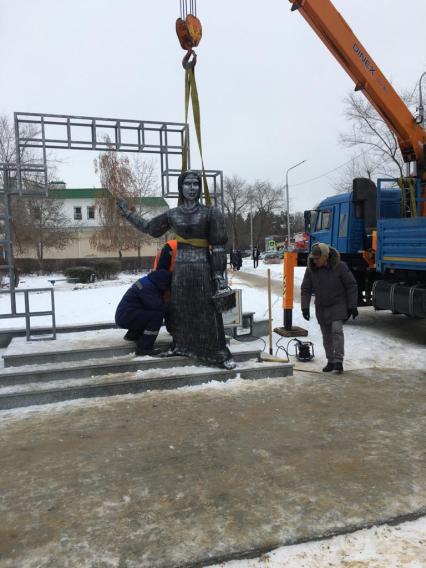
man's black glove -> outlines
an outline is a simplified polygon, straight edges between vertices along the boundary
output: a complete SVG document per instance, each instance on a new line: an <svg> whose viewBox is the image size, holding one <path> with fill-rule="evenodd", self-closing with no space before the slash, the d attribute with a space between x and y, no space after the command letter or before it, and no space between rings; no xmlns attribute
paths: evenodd
<svg viewBox="0 0 426 568"><path fill-rule="evenodd" d="M304 319L308 321L310 320L310 313L309 309L302 309L302 314Z"/></svg>
<svg viewBox="0 0 426 568"><path fill-rule="evenodd" d="M358 317L358 309L356 308L352 308L348 309L348 319L352 316L353 320L354 319L357 317Z"/></svg>

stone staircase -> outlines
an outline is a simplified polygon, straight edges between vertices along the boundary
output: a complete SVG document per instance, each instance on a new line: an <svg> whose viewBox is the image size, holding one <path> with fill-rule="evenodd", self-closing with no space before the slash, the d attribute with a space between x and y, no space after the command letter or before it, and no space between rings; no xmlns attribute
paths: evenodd
<svg viewBox="0 0 426 568"><path fill-rule="evenodd" d="M27 342L24 338L18 337L13 339L3 355L4 368L0 370L0 410L67 401L72 399L132 394L158 389L170 389L216 381L225 381L232 378L255 379L292 375L292 364L259 362L260 349L255 349L248 343L241 344L232 339L230 347L237 365L236 369L228 370L202 366L195 361L184 357L161 358L147 357L134 357L135 344L123 340L123 330L110 329L105 330L79 332L59 335L56 341L45 339ZM170 336L161 333L155 346L166 346L170 341Z"/></svg>

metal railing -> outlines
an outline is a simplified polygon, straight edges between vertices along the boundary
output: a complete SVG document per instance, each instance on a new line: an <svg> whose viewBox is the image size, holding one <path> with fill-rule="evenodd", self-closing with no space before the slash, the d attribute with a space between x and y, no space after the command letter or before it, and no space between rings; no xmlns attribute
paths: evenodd
<svg viewBox="0 0 426 568"><path fill-rule="evenodd" d="M0 290L0 294L9 294L15 298L12 306L11 304L11 312L6 314L0 314L0 319L23 318L25 319L26 336L27 341L31 340L48 339L56 339L56 323L55 310L54 289L53 288L36 288L15 290ZM51 316L52 322L52 336L48 337L44 336L40 337L33 337L31 334L31 317ZM50 309L46 310L36 310L32 311L30 307L30 293L39 293L42 292L50 292ZM16 304L16 294L24 294L24 311L18 311Z"/></svg>

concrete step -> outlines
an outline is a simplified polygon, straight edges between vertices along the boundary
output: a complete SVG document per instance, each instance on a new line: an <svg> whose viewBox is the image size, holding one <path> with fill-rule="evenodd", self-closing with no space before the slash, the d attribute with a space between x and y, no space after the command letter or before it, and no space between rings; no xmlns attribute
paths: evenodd
<svg viewBox="0 0 426 568"><path fill-rule="evenodd" d="M56 330L58 334L70 334L78 332L108 330L117 329L115 322L102 322L91 324L57 325ZM6 348L14 338L18 337L25 338L26 334L25 328L9 328L0 330L0 348ZM251 332L254 336L259 337L264 336L268 334L268 320L253 320ZM52 334L51 327L35 326L32 329L32 336L47 336ZM233 335L233 327L229 328L225 326L225 332L229 335ZM120 330L121 334L124 335L124 330ZM243 319L247 314L243 312Z"/></svg>
<svg viewBox="0 0 426 568"><path fill-rule="evenodd" d="M63 363L93 359L101 359L123 357L135 352L136 344L122 339L126 330L118 329L109 329L105 330L95 330L63 334L59 334L55 340L45 338L35 339L27 342L25 338L19 337L13 338L2 356L5 368L18 367L33 365L40 365L48 363ZM171 344L172 338L168 333L161 332L154 346L166 349ZM247 336L242 336L242 341L248 345ZM234 340L230 339L234 345L240 345Z"/></svg>
<svg viewBox="0 0 426 568"><path fill-rule="evenodd" d="M196 361L185 357L162 358L158 357L134 357L135 343L123 340L124 330L108 329L59 334L56 341L45 339L27 341L23 338L14 338L4 354L5 368L0 371L0 409L64 401L79 398L137 393L152 389L168 389L215 380L222 381L239 376L250 379L271 376L284 376L292 374L292 365L283 364L257 363L260 349L254 349L252 345L231 340L230 347L238 367L231 371L203 366ZM170 344L170 335L161 332L155 345L162 346Z"/></svg>
<svg viewBox="0 0 426 568"><path fill-rule="evenodd" d="M128 342L124 345L119 345L111 347L65 351L59 350L54 352L16 355L3 355L4 363L4 368L20 367L35 364L41 365L47 363L62 363L74 361L81 361L85 359L91 359L121 357L135 352L135 344Z"/></svg>
<svg viewBox="0 0 426 568"><path fill-rule="evenodd" d="M15 337L11 341L3 355L4 364L5 368L33 365L40 365L48 363L63 363L93 359L121 357L134 353L136 347L135 343L124 340L125 329L103 329L63 334L58 334L56 340L46 339L42 336L38 339L29 341L21 337ZM165 347L171 343L171 336L166 333L160 333L155 346Z"/></svg>
<svg viewBox="0 0 426 568"><path fill-rule="evenodd" d="M139 393L150 390L173 389L186 386L193 386L212 381L225 381L236 377L249 380L266 378L281 377L292 375L293 365L280 363L262 363L252 360L238 363L236 369L229 370L188 365L188 359L182 358L171 358L167 360L153 360L148 361L137 359L139 369L135 372L124 372L106 375L93 376L77 379L58 380L58 376L47 382L40 381L37 375L33 375L34 380L25 384L17 384L0 387L0 410L62 402L81 398L100 397ZM168 364L163 366L157 366L164 361ZM145 367L140 368L141 363L146 364Z"/></svg>
<svg viewBox="0 0 426 568"><path fill-rule="evenodd" d="M136 357L131 354L119 357L113 357L79 360L73 361L48 363L40 365L30 365L6 368L0 371L0 387L53 381L58 380L91 378L97 376L130 372L143 371L154 368L159 369L167 369L173 367L182 367L188 365L188 361L193 361L185 357L179 357L163 358L146 356L142 357ZM257 358L260 352L259 350L244 350L233 353L234 360L238 363ZM193 365L198 364L194 360Z"/></svg>
<svg viewBox="0 0 426 568"><path fill-rule="evenodd" d="M18 353L10 354L6 351L3 356L5 368L19 367L37 364L38 365L49 363L61 363L81 361L89 359L110 358L121 357L135 353L136 346L134 342L124 341L120 344L102 347L92 347L77 349L61 349L60 346L55 350L43 352ZM156 342L155 347L165 347L170 344L171 341L161 340Z"/></svg>

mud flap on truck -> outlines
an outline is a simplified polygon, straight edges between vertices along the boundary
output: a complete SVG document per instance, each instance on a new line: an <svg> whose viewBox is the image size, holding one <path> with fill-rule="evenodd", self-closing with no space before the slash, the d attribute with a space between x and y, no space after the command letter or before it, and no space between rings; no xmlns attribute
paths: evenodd
<svg viewBox="0 0 426 568"><path fill-rule="evenodd" d="M426 318L426 285L422 284L412 285L408 285L401 283L394 283L383 280L379 280L373 283L373 305L376 310L389 310L396 314L404 314L413 317Z"/></svg>

